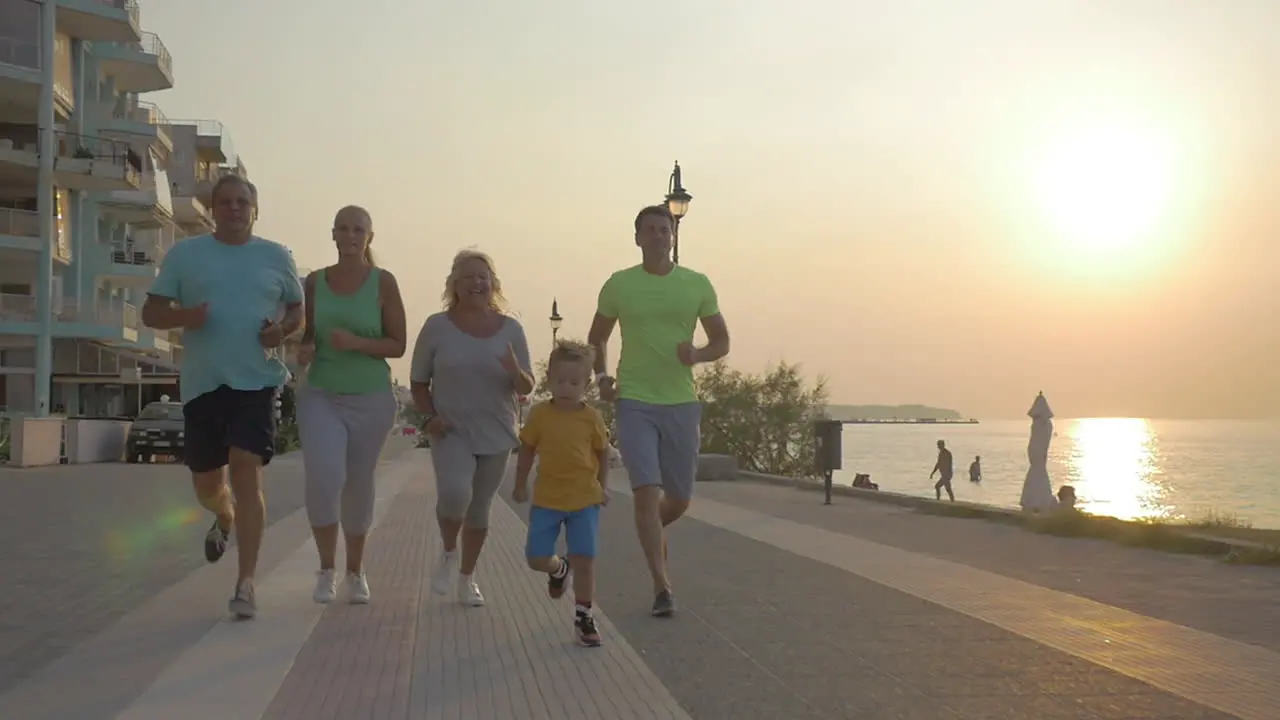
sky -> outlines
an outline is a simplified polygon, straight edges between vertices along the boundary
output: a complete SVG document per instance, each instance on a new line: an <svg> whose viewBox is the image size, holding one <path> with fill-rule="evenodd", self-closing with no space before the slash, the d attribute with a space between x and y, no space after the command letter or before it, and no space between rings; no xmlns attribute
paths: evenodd
<svg viewBox="0 0 1280 720"><path fill-rule="evenodd" d="M334 211L352 202L372 211L380 262L399 278L409 313L411 342L426 315L437 311L452 255L475 246L493 255L508 298L525 326L535 358L550 350L549 306L557 298L566 336L585 338L599 287L611 272L639 262L630 223L641 207L661 200L676 159L693 200L681 228L681 262L711 277L734 342L729 364L752 373L784 360L826 380L834 403L927 403L985 419L1022 417L1040 390L1061 417L1280 417L1280 293L1269 282L1280 261L1280 89L1273 72L1280 64L1280 3L1264 0L1126 0L968 0L964 3L918 0L654 0L646 3L503 0L457 2L297 0L142 0L142 25L160 36L174 58L176 89L146 96L173 118L215 118L224 122L262 195L259 234L291 246L301 267L321 268L336 256L329 234ZM407 380L407 358L392 369Z"/></svg>

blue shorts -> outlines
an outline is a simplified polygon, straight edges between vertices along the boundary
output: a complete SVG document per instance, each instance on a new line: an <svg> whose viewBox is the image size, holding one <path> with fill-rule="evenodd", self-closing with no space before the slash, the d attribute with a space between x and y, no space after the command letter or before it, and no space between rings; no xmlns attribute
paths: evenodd
<svg viewBox="0 0 1280 720"><path fill-rule="evenodd" d="M560 533L560 526L564 525L568 554L585 557L596 557L600 505L596 505L575 511L563 511L534 506L530 509L526 551L527 558L550 557L556 554L556 547Z"/></svg>

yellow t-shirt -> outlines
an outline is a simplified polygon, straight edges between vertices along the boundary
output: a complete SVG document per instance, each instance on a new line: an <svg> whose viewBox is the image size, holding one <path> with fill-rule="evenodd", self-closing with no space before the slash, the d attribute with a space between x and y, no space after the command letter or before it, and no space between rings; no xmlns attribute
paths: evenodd
<svg viewBox="0 0 1280 720"><path fill-rule="evenodd" d="M607 431L600 415L594 408L586 405L576 410L560 410L547 401L531 407L527 421L520 433L521 442L537 451L539 465L532 498L534 506L569 512L600 504L603 498L598 479L599 455L607 446Z"/></svg>

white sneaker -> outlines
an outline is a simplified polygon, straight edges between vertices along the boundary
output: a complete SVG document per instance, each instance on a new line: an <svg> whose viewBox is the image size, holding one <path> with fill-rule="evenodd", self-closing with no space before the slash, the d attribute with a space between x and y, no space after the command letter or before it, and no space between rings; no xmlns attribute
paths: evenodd
<svg viewBox="0 0 1280 720"><path fill-rule="evenodd" d="M327 604L333 601L336 596L336 582L335 571L332 569L323 569L316 572L316 585L313 594L313 601L320 604Z"/></svg>
<svg viewBox="0 0 1280 720"><path fill-rule="evenodd" d="M470 607L480 607L485 605L485 599L472 576L459 575L458 582L457 594L459 602L465 606Z"/></svg>
<svg viewBox="0 0 1280 720"><path fill-rule="evenodd" d="M349 603L354 604L367 604L370 600L370 590L365 575L362 573L348 572L346 576L346 596Z"/></svg>
<svg viewBox="0 0 1280 720"><path fill-rule="evenodd" d="M456 549L455 551L442 553L431 576L431 588L437 595L446 595L453 586L454 576L457 572L458 562L458 554Z"/></svg>

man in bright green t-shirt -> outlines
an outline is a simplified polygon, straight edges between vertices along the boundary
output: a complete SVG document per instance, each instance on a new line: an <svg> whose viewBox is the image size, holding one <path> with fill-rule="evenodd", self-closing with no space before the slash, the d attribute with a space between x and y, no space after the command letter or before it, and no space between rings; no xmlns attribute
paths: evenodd
<svg viewBox="0 0 1280 720"><path fill-rule="evenodd" d="M700 441L701 406L694 390L693 365L718 360L729 353L729 334L712 285L705 275L676 265L671 257L674 218L664 205L642 208L635 220L635 243L642 251L643 263L614 273L602 287L588 341L596 348L595 372L602 400L617 400L616 420L619 449L632 484L637 531L652 575L655 597L652 611L655 616L670 616L674 611L674 601L666 571L666 542L664 527L685 514L693 494ZM621 326L622 344L616 380L608 374L605 350L615 324ZM695 326L700 323L709 341L703 348L693 345Z"/></svg>

